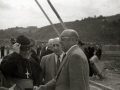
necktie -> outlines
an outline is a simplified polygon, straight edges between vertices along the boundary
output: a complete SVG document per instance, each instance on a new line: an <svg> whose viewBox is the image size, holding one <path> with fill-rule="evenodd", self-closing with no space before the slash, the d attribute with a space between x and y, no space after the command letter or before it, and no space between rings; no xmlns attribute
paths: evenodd
<svg viewBox="0 0 120 90"><path fill-rule="evenodd" d="M57 56L57 71L59 69L60 63L60 56Z"/></svg>

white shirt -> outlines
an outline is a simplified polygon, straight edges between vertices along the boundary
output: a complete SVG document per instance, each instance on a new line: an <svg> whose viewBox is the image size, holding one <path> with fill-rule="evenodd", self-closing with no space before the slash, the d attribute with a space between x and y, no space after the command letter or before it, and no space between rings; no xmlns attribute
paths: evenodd
<svg viewBox="0 0 120 90"><path fill-rule="evenodd" d="M63 52L62 55L61 53L59 60L60 58L60 63L62 61L64 54ZM57 61L58 57L55 53L55 62L57 65Z"/></svg>

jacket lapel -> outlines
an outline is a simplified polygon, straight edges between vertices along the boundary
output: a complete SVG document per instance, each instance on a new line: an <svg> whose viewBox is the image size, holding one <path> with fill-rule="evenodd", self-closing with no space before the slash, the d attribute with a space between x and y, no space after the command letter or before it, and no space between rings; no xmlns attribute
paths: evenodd
<svg viewBox="0 0 120 90"><path fill-rule="evenodd" d="M55 54L53 53L49 59L49 64L50 62L49 66L52 78L54 78L56 73L55 60Z"/></svg>
<svg viewBox="0 0 120 90"><path fill-rule="evenodd" d="M64 58L60 65L60 66L57 73L56 78L60 77L59 76L59 74L65 62L69 56L72 52L73 51L78 48L80 47L77 45L73 47L67 54Z"/></svg>

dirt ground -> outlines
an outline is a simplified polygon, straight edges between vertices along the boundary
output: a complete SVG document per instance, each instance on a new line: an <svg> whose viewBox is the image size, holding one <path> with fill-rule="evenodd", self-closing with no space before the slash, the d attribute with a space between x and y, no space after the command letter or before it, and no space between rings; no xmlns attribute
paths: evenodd
<svg viewBox="0 0 120 90"><path fill-rule="evenodd" d="M106 68L107 66L106 73L107 71L105 79L100 79L95 77L89 78L92 80L102 84L106 86L110 87L114 90L120 90L120 56L115 57L107 56L103 56L101 59L101 61L105 64Z"/></svg>

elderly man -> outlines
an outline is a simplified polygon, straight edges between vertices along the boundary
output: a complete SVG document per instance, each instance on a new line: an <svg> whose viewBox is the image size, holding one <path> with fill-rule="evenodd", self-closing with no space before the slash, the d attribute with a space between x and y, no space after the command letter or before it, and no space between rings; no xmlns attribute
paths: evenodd
<svg viewBox="0 0 120 90"><path fill-rule="evenodd" d="M57 73L59 67L61 62L62 62L62 61L64 54L60 43L58 42L60 41L59 38L55 38L53 41L53 51L54 53L47 55L42 58L40 66L42 67L44 74L43 79L44 77L44 84L45 84L51 80L53 79L51 78L54 78ZM54 89L50 89L48 90L52 90Z"/></svg>
<svg viewBox="0 0 120 90"><path fill-rule="evenodd" d="M5 62L1 64L0 69L2 73L5 77L9 77L7 78L6 79L9 84L9 87L15 83L16 83L17 87L15 88L18 90L33 90L33 86L34 87L36 88L39 84L40 86L40 78L41 70L42 70L38 63L36 63L34 59L31 56L31 46L32 48L35 44L35 42L31 39L23 35L22 35L18 37L15 44L13 46L14 53L9 56ZM14 54L15 53L17 54Z"/></svg>
<svg viewBox="0 0 120 90"><path fill-rule="evenodd" d="M88 63L87 59L85 55L81 49L77 44L79 38L78 33L74 30L70 29L66 29L68 30L65 30L61 33L60 38L60 42L64 51L66 54L66 55L62 62L60 66L56 77L54 78L49 82L45 85L41 85L37 90L44 90L48 89L49 90L49 88L54 87L56 88L53 90L90 90L89 85L89 70Z"/></svg>

